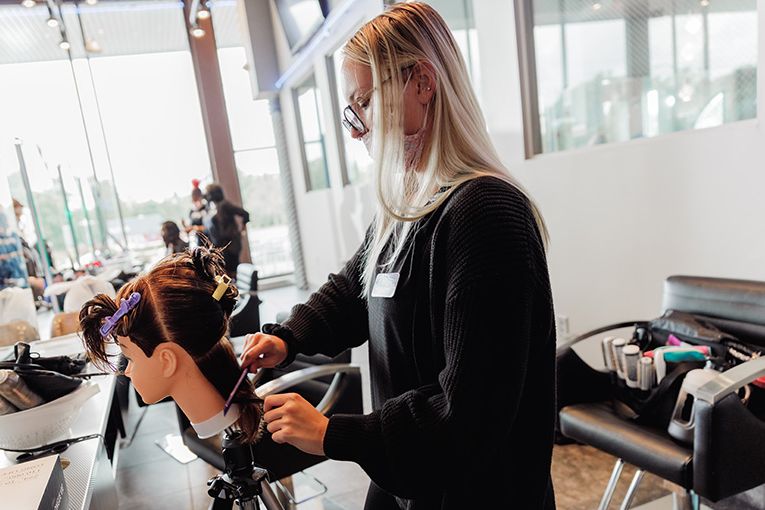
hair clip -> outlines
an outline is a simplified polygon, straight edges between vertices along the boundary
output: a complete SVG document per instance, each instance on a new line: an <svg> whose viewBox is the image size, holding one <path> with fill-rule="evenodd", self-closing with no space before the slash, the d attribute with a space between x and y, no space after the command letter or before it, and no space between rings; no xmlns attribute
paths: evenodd
<svg viewBox="0 0 765 510"><path fill-rule="evenodd" d="M109 335L120 320L139 303L141 296L139 292L133 292L127 299L123 299L114 315L107 317L104 323L99 330L102 337L105 337Z"/></svg>
<svg viewBox="0 0 765 510"><path fill-rule="evenodd" d="M229 287L231 283L231 278L227 275L217 275L214 279L218 284L215 290L212 295L213 299L220 301L226 291Z"/></svg>

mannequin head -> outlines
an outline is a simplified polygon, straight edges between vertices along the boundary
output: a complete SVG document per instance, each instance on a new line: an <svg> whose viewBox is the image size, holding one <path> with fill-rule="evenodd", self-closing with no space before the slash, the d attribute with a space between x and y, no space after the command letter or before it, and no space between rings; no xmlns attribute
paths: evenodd
<svg viewBox="0 0 765 510"><path fill-rule="evenodd" d="M192 421L208 418L222 410L225 400L233 389L241 371L230 343L225 337L231 312L238 296L237 288L231 284L218 302L212 296L218 285L214 276L224 275L223 258L219 249L202 246L166 257L148 272L123 286L115 299L101 293L83 305L80 316L84 342L89 356L98 365L112 365L106 350L106 342L115 342L129 361L125 374L132 380L137 391L147 403L154 403L168 396L173 397ZM106 338L102 337L99 330L106 319L116 313L119 304L134 293L140 294L140 301L122 317ZM238 425L250 439L257 434L260 416L256 406L243 406ZM240 388L235 399L244 402L254 398L254 389L247 380Z"/></svg>

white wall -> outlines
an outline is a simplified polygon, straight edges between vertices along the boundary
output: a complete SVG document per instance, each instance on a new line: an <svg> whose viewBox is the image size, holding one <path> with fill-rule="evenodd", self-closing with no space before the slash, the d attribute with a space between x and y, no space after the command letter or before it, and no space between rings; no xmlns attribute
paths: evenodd
<svg viewBox="0 0 765 510"><path fill-rule="evenodd" d="M662 280L668 275L681 273L765 280L765 208L764 135L758 121L747 121L707 130L678 133L662 137L541 156L528 161L523 159L521 113L512 0L475 0L474 4L482 69L481 94L490 131L506 163L540 205L551 233L549 264L557 314L568 316L571 332L580 332L607 322L653 317L659 312ZM296 158L292 160L309 282L319 283L347 257L353 230L343 229L338 218L350 201L370 200L368 196L341 187L325 192L304 193L302 170ZM760 37L760 69L765 70L765 51ZM759 72L759 97L765 97L765 80ZM765 15L760 11L760 28L765 30Z"/></svg>
<svg viewBox="0 0 765 510"><path fill-rule="evenodd" d="M765 138L757 120L746 121L707 130L689 131L655 138L545 155L524 161L513 3L503 0L484 0L474 2L484 80L481 85L490 132L505 162L540 205L552 237L548 257L557 315L568 316L571 334L610 322L655 317L660 310L662 281L673 273L755 279L765 279L765 240L759 234L765 214L765 204L761 197L765 178L762 168ZM759 69L765 69L765 53L761 36ZM762 72L759 73L759 97L764 97ZM759 27L765 27L765 17L761 9Z"/></svg>

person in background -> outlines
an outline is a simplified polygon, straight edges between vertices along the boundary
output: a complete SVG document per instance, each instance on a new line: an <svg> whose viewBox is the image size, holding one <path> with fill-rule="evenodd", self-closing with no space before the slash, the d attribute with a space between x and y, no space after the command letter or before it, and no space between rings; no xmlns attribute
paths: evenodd
<svg viewBox="0 0 765 510"><path fill-rule="evenodd" d="M180 230L177 224L172 221L165 221L161 227L161 235L166 248L166 255L177 253L183 251L188 248L188 244L180 238Z"/></svg>
<svg viewBox="0 0 765 510"><path fill-rule="evenodd" d="M27 284L27 275L20 237L11 227L6 214L2 207L0 207L0 290L6 287L25 287Z"/></svg>
<svg viewBox="0 0 765 510"><path fill-rule="evenodd" d="M188 234L193 231L198 232L205 233L205 227L204 225L205 219L208 213L208 205L204 199L203 193L199 186L201 181L193 178L192 183L193 188L191 194L192 207L189 212L189 223L183 222L185 230Z"/></svg>
<svg viewBox="0 0 765 510"><path fill-rule="evenodd" d="M241 364L251 369L289 364L297 354L334 356L368 341L373 411L367 414L336 414L328 418L297 393L266 396L264 420L274 442L290 444L306 452L360 465L371 478L365 510L434 510L511 508L521 510L554 510L555 504L550 470L556 417L555 384L556 343L553 305L545 251L546 229L538 208L504 166L490 138L459 47L444 19L426 2L397 3L362 27L343 48L342 80L349 105L343 110L343 124L354 138L365 142L375 163L376 216L356 254L303 304L296 305L282 324L264 324L261 332L246 336Z"/></svg>
<svg viewBox="0 0 765 510"><path fill-rule="evenodd" d="M19 235L19 239L26 266L26 270L28 275L28 282L33 291L36 305L40 306L45 286L44 273L38 252L29 245L23 236ZM14 198L12 199L17 225L21 232L21 222L24 207L21 202ZM46 250L48 248L46 243Z"/></svg>
<svg viewBox="0 0 765 510"><path fill-rule="evenodd" d="M215 210L210 212L208 227L209 237L215 247L225 248L223 252L225 263L226 272L232 279L236 279L236 272L242 247L242 233L246 224L249 220L249 212L225 199L222 187L216 183L212 183L206 186L205 197L209 204L213 204Z"/></svg>

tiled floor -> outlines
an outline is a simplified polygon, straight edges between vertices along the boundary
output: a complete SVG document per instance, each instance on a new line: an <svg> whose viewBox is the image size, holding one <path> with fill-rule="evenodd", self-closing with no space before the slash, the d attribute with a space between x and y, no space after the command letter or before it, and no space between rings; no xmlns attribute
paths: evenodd
<svg viewBox="0 0 765 510"><path fill-rule="evenodd" d="M166 434L178 433L178 426L172 402L150 406L131 446L120 450L116 475L116 483L121 510L206 509L211 501L207 493L206 481L219 472L200 459L184 465L167 455L155 442ZM362 508L369 478L353 463L328 461L305 471L329 487L327 493L323 496L299 505L300 510L352 510Z"/></svg>

